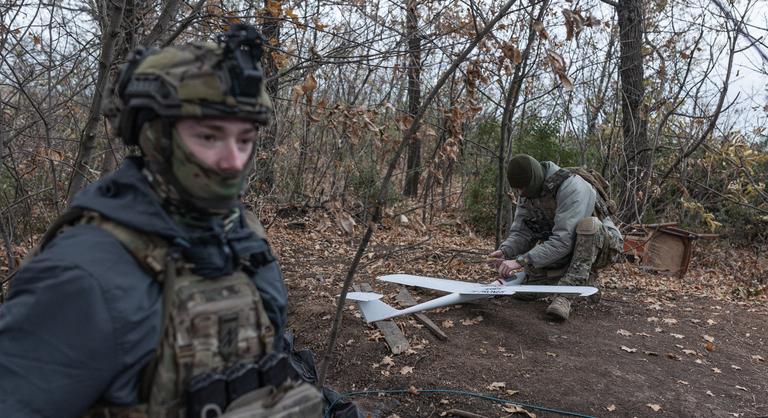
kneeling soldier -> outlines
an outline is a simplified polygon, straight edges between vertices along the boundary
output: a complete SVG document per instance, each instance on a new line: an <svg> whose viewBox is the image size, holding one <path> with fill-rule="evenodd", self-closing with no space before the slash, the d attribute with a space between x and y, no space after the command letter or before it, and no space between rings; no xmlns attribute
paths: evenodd
<svg viewBox="0 0 768 418"><path fill-rule="evenodd" d="M540 162L524 153L510 159L507 174L509 184L520 196L508 238L489 256L500 259L495 263L502 278L510 277L516 270L525 269L524 284L575 285L595 285L597 271L615 261L623 246L622 237L612 219L613 205L606 193L607 183L596 173L579 168L561 168L551 161ZM555 320L568 320L571 308L569 299L563 296L556 296L545 312Z"/></svg>

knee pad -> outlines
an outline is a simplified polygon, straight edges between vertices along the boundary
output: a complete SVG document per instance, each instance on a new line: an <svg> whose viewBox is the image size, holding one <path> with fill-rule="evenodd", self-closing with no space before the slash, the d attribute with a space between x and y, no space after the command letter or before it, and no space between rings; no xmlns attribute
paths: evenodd
<svg viewBox="0 0 768 418"><path fill-rule="evenodd" d="M576 227L576 233L580 235L595 235L599 230L602 223L598 218L594 217L587 217L580 220Z"/></svg>

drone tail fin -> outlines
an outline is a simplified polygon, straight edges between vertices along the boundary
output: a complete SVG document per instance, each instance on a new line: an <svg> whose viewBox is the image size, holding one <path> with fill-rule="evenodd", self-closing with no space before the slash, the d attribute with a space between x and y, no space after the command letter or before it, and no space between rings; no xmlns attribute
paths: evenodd
<svg viewBox="0 0 768 418"><path fill-rule="evenodd" d="M361 311L366 322L370 323L390 318L397 315L399 311L391 306L381 301L380 299L382 295L370 292L351 292L347 294L347 300L354 300L358 302Z"/></svg>

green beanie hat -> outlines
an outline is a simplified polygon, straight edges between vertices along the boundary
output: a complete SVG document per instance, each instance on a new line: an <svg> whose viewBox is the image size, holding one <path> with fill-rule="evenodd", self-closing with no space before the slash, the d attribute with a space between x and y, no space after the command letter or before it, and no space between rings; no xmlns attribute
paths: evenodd
<svg viewBox="0 0 768 418"><path fill-rule="evenodd" d="M530 156L525 154L520 154L513 157L509 162L507 170L507 178L511 188L522 190L521 195L525 197L535 197L540 194L544 180L544 170L541 164L537 160Z"/></svg>

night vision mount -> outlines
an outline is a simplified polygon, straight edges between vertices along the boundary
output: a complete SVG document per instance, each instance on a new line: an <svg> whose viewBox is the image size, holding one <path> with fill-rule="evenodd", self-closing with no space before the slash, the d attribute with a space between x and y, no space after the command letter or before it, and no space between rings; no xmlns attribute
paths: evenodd
<svg viewBox="0 0 768 418"><path fill-rule="evenodd" d="M261 34L254 26L243 24L233 24L227 32L218 35L217 40L223 48L223 66L227 68L231 79L231 94L241 100L255 100L259 95L264 76L262 69L257 65L260 61L263 54L263 47L265 40Z"/></svg>

